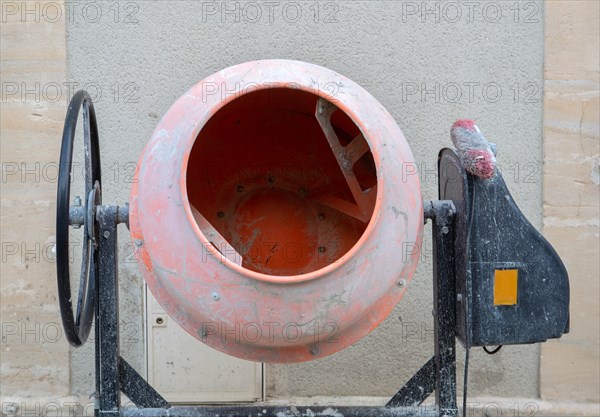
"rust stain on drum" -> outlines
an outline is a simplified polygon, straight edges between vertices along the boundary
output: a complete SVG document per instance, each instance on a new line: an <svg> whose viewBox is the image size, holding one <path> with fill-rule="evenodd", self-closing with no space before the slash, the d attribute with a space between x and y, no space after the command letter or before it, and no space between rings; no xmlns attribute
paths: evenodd
<svg viewBox="0 0 600 417"><path fill-rule="evenodd" d="M297 61L267 60L244 63L218 72L191 88L165 114L140 158L137 175L131 195L130 221L132 240L143 242L136 254L145 280L161 305L186 331L214 348L243 359L279 363L307 361L332 354L359 340L376 327L391 311L406 290L395 285L400 276L409 282L418 262L418 251L405 249L421 246L423 211L418 177L397 175L403 163L414 163L410 148L394 120L370 94L350 80L328 69Z"/></svg>

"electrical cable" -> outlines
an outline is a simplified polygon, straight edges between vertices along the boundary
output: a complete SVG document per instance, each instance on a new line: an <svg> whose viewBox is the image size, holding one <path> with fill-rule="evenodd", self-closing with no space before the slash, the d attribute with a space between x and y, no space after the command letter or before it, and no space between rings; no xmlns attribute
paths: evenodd
<svg viewBox="0 0 600 417"><path fill-rule="evenodd" d="M467 403L467 392L468 376L468 372L469 356L470 348L467 346L465 350L465 362L464 369L463 390L463 417L466 417Z"/></svg>
<svg viewBox="0 0 600 417"><path fill-rule="evenodd" d="M463 384L463 417L466 417L467 403L468 377L468 371L470 347L470 341L469 334L466 334L465 355L464 373ZM471 200L470 215L468 219L466 241L466 245L465 249L467 258L466 260L467 264L467 269L469 268L470 258L470 241L472 225L472 221L474 213L475 201L475 189L472 190ZM467 321L469 316L468 314L469 300L468 294L465 294L465 312ZM469 333L470 323L467 323L467 332ZM468 292L468 287L464 289Z"/></svg>
<svg viewBox="0 0 600 417"><path fill-rule="evenodd" d="M483 346L483 349L487 354L492 355L497 353L503 346L504 345L498 345L495 349L491 350L490 350L485 346Z"/></svg>

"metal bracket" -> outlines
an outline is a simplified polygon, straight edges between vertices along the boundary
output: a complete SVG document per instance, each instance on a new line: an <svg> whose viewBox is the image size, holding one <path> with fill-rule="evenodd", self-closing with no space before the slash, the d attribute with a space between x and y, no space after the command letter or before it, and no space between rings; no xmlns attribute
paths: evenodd
<svg viewBox="0 0 600 417"><path fill-rule="evenodd" d="M331 117L338 109L335 105L324 99L320 98L317 102L317 107L315 116L328 142L339 165L342 173L356 203L356 205L333 195L316 192L317 196L316 199L323 204L343 212L364 222L368 222L371 216L371 212L375 204L376 192L376 186L363 191L357 178L353 170L354 165L363 155L369 151L369 146L362 134L357 135L347 146L342 146L336 133L331 123Z"/></svg>
<svg viewBox="0 0 600 417"><path fill-rule="evenodd" d="M98 206L96 216L99 229L99 258L100 278L97 286L96 323L96 388L98 400L95 416L151 417L266 416L289 416L302 417L331 415L333 409L338 416L441 417L456 417L458 413L456 400L454 260L452 255L454 248L454 218L456 211L452 201L434 201L424 203L425 217L433 220L434 262L434 298L435 354L390 400L385 407L347 407L324 406L292 407L244 405L228 406L173 407L130 366L119 354L117 250L116 226L124 217L122 208L114 206ZM137 407L123 409L120 403L120 392L126 394ZM436 407L422 407L422 403L434 390L436 394Z"/></svg>

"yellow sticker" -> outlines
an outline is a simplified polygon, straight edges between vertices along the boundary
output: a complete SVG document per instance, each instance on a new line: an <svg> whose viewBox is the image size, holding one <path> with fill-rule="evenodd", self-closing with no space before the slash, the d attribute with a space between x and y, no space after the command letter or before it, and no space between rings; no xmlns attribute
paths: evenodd
<svg viewBox="0 0 600 417"><path fill-rule="evenodd" d="M517 305L517 293L518 273L518 269L496 269L494 279L494 305Z"/></svg>

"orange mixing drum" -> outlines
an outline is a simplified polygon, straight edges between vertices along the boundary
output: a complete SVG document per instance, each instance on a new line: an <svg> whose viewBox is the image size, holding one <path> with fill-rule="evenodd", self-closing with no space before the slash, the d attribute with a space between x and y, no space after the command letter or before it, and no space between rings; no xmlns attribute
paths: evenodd
<svg viewBox="0 0 600 417"><path fill-rule="evenodd" d="M332 354L359 340L377 326L400 300L415 269L418 254L406 248L420 247L423 224L423 208L418 176L402 177L402 165L413 163L412 153L399 127L383 106L360 86L333 71L303 62L276 60L248 62L220 71L192 87L166 112L141 156L130 202L130 226L143 276L155 297L175 321L196 338L221 351L248 360L279 363L307 361Z"/></svg>

